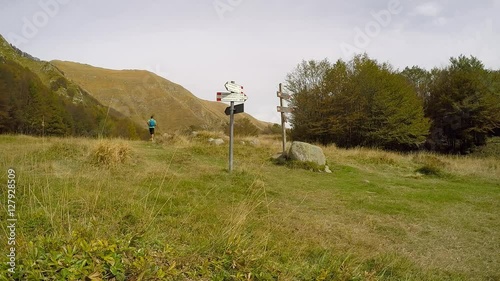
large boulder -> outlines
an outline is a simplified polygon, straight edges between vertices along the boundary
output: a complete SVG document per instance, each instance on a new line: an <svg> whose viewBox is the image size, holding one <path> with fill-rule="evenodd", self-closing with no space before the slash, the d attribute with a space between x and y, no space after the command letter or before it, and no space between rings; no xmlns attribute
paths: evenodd
<svg viewBox="0 0 500 281"><path fill-rule="evenodd" d="M321 148L317 146L302 142L293 142L289 150L288 156L291 160L295 160L305 162L312 162L317 164L321 166L326 164L326 158Z"/></svg>

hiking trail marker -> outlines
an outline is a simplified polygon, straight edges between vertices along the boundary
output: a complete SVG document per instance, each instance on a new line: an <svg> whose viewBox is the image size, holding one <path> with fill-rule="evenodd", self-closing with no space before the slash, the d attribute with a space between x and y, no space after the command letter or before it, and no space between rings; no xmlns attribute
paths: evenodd
<svg viewBox="0 0 500 281"><path fill-rule="evenodd" d="M225 109L225 114L230 116L230 129L229 136L230 134L229 147L229 172L231 173L233 169L233 162L234 124L234 114L240 113L244 112L244 103L248 98L243 91L243 86L237 84L233 81L227 81L224 86L228 92L217 92L216 97L217 102L229 102L230 106ZM236 102L239 105L235 105Z"/></svg>
<svg viewBox="0 0 500 281"><path fill-rule="evenodd" d="M287 121L285 113L292 113L294 109L293 107L285 107L284 105L284 101L290 101L292 97L290 94L283 93L282 89L282 85L280 82L279 87L279 89L276 96L280 98L280 106L277 106L277 111L281 113L282 138L282 150L283 148L282 155L286 157L286 123Z"/></svg>

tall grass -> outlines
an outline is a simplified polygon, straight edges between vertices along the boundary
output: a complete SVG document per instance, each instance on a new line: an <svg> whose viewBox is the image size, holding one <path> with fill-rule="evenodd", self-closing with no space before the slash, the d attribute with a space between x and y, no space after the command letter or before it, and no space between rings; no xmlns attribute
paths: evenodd
<svg viewBox="0 0 500 281"><path fill-rule="evenodd" d="M496 179L500 180L500 161L492 157L480 158L469 156L464 156L442 155L430 152L403 153L391 152L381 150L362 148L340 149L332 145L323 148L328 158L333 160L334 163L347 164L363 169L368 170L372 167L389 169L393 172L399 172L404 173L418 170L423 168L431 170L431 174L443 172L453 175L462 176L476 176L482 178Z"/></svg>
<svg viewBox="0 0 500 281"><path fill-rule="evenodd" d="M125 163L130 157L131 149L127 142L120 141L100 140L96 145L92 152L92 162L98 165L114 166Z"/></svg>
<svg viewBox="0 0 500 281"><path fill-rule="evenodd" d="M318 173L275 165L268 159L282 148L278 137L269 136L235 140L235 172L227 173L227 143L220 146L210 145L207 140L218 135L204 132L199 136L179 135L163 142L47 138L43 139L21 136L0 136L0 150L8 152L0 160L1 167L14 167L18 172L18 270L13 279L21 280L351 280L494 280L500 276L498 269L500 245L498 214L500 169L496 160L445 156L427 153L401 154L360 148L345 150L333 146L323 147L333 174ZM425 166L437 168L437 173L422 174L418 170ZM0 216L5 221L5 209ZM2 273L7 265L1 264Z"/></svg>

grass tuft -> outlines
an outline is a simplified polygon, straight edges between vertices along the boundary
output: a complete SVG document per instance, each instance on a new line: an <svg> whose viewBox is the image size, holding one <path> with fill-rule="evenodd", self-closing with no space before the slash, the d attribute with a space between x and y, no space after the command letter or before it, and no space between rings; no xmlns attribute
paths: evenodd
<svg viewBox="0 0 500 281"><path fill-rule="evenodd" d="M116 140L102 140L97 143L91 155L92 159L92 163L99 165L110 166L116 166L125 163L131 156L131 148L129 144L125 142Z"/></svg>
<svg viewBox="0 0 500 281"><path fill-rule="evenodd" d="M446 169L447 165L447 163L435 156L426 154L419 154L414 157L413 161L418 164L421 165L415 172L425 175L432 176L440 176L444 174L444 169Z"/></svg>

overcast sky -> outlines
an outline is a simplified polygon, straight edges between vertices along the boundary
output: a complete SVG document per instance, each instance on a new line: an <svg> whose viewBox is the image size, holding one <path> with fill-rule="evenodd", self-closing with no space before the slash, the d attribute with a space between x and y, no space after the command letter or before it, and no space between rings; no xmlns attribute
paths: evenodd
<svg viewBox="0 0 500 281"><path fill-rule="evenodd" d="M261 120L279 123L279 115L276 110L279 100L276 96L278 85L303 60L327 58L333 62L341 58L348 61L354 52L365 53L381 62L389 62L396 68L417 65L428 69L447 65L450 57L462 54L477 56L488 68L500 69L500 0L450 0L436 1L396 0L306 0L114 0L0 0L0 34L19 48L43 60L68 60L111 69L143 69L151 71L185 87L200 99L215 100L216 91L223 91L225 82L231 80L243 85L249 98L245 105L245 111Z"/></svg>

